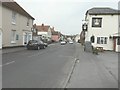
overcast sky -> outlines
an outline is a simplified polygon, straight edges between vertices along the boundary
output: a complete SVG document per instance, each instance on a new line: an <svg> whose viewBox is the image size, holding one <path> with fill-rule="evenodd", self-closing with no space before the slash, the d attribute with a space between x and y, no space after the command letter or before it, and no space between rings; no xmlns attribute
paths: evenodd
<svg viewBox="0 0 120 90"><path fill-rule="evenodd" d="M62 32L63 34L67 34L71 35L78 34L81 32L82 28L81 29L82 24L82 20L84 20L85 14L88 9L95 7L109 7L114 9L118 9L118 1L120 0L15 0L18 4L22 6L27 12L35 18L34 24L35 22L37 25L41 25L43 22L46 25L50 25L51 27L55 27L56 30Z"/></svg>

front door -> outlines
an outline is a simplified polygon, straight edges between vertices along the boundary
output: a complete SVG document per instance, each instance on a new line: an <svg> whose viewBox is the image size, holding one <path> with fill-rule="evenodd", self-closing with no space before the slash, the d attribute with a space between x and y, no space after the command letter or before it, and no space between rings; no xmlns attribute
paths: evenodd
<svg viewBox="0 0 120 90"><path fill-rule="evenodd" d="M23 37L23 45L26 45L27 43L27 34L24 34Z"/></svg>
<svg viewBox="0 0 120 90"><path fill-rule="evenodd" d="M32 39L32 33L23 33L23 45L26 45L30 39L31 41Z"/></svg>

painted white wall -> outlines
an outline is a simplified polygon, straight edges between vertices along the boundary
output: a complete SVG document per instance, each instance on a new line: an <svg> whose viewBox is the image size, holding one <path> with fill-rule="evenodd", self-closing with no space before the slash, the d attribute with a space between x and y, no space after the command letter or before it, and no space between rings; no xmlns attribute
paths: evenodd
<svg viewBox="0 0 120 90"><path fill-rule="evenodd" d="M29 21L29 26L27 26L27 23L28 17L22 15L18 13L17 12L16 20L16 24L12 24L12 10L7 8L3 6L2 9L2 23L3 37L2 39L3 43L3 47L12 46L16 46L23 45L23 41L24 37L23 34L24 32L28 33L32 33L31 30L31 29L33 25L33 21L31 18ZM12 30L16 30L16 35L19 35L19 40L16 40L16 43L11 43L11 32Z"/></svg>
<svg viewBox="0 0 120 90"><path fill-rule="evenodd" d="M95 43L93 43L93 46L98 47L102 47L106 50L113 50L113 40L109 39L109 36L114 34L117 33L118 33L118 15L87 15L87 18L86 18L88 21L88 30L86 34L86 41L90 41L90 38L93 34L95 37ZM92 18L94 17L98 17L102 18L102 27L100 28L96 28L92 27ZM107 42L108 40L107 44L97 44L97 37L106 37L108 38Z"/></svg>
<svg viewBox="0 0 120 90"><path fill-rule="evenodd" d="M47 35L47 32L38 32L38 35Z"/></svg>
<svg viewBox="0 0 120 90"><path fill-rule="evenodd" d="M38 32L38 35L41 35L47 38L48 40L49 41L50 41L52 37L51 30L49 27L48 32Z"/></svg>
<svg viewBox="0 0 120 90"><path fill-rule="evenodd" d="M2 49L2 4L0 2L0 14L1 12L0 17L0 49Z"/></svg>

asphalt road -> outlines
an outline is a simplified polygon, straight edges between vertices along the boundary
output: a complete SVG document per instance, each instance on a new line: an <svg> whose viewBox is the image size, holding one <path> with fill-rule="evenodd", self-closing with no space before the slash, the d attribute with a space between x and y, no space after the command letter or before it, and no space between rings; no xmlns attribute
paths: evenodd
<svg viewBox="0 0 120 90"><path fill-rule="evenodd" d="M4 54L2 56L2 64L3 62L2 69L2 87L5 88L59 88L64 87L66 83L70 72L76 57L77 53L77 51L76 44L70 45L71 44L64 45L60 45L58 42L57 44L53 44L45 49L37 50L24 50L17 52L10 53Z"/></svg>
<svg viewBox="0 0 120 90"><path fill-rule="evenodd" d="M73 44L61 45L58 43L49 46L45 49L37 50L28 50L24 49L19 51L8 53L3 54L2 57L2 66L0 66L2 69L2 87L5 88L65 88L63 87L70 88L117 88L118 86L118 69L117 65L118 63L117 54L113 52L107 52L101 53L98 55L94 55L91 53L85 52L83 51L83 47L78 44Z"/></svg>

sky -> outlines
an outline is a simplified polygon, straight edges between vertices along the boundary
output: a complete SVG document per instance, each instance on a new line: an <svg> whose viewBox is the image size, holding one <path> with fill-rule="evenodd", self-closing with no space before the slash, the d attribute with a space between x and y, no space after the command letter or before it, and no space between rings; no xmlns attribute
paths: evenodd
<svg viewBox="0 0 120 90"><path fill-rule="evenodd" d="M86 11L94 7L109 7L114 9L118 9L118 4L119 0L13 0L15 1L26 10L29 14L35 18L34 24L35 22L37 25L41 25L42 23L46 25L50 25L50 26L55 28L56 31L60 31L62 33L67 35L71 35L80 34L80 33L82 30L82 20L84 20Z"/></svg>

